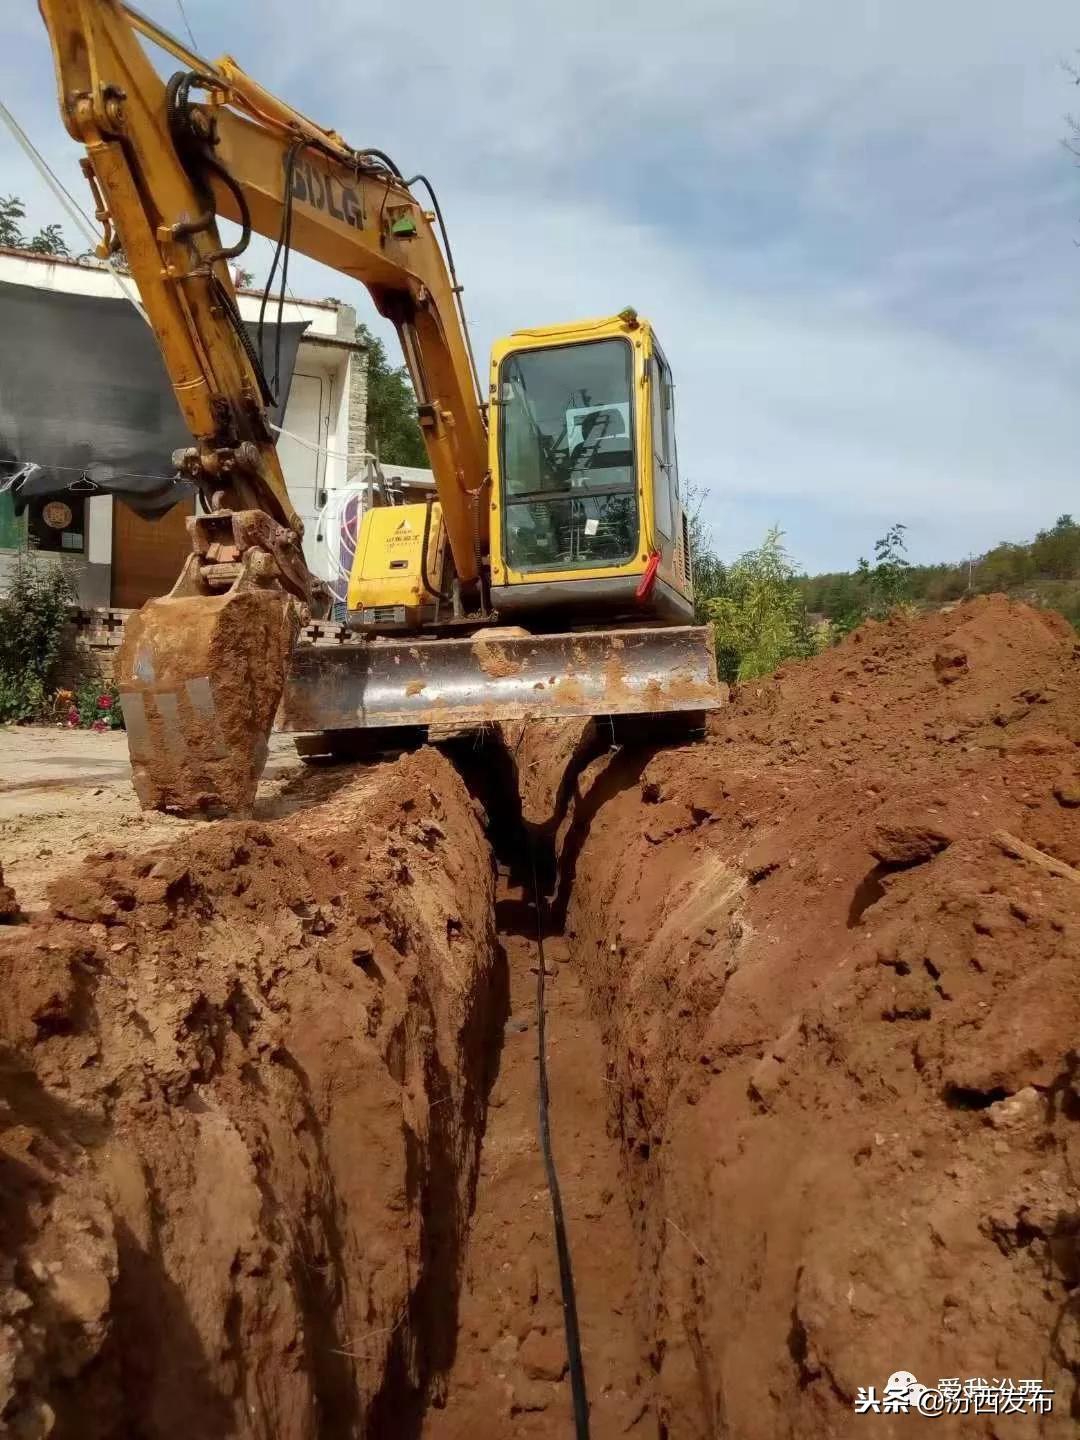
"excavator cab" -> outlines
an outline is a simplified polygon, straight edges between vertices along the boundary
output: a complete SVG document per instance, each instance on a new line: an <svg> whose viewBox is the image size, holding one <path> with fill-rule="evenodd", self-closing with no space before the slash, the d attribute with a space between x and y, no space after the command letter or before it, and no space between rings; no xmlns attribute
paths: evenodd
<svg viewBox="0 0 1080 1440"><path fill-rule="evenodd" d="M348 591L348 623L369 641L359 650L317 647L296 650L278 719L283 729L349 731L597 715L700 713L721 703L710 630L694 626L688 534L679 498L671 374L651 326L631 310L610 318L514 333L493 347L489 393L489 484L477 499L480 552L488 557L477 609L463 603L451 580L452 562L439 504L373 507L363 519Z"/></svg>
<svg viewBox="0 0 1080 1440"><path fill-rule="evenodd" d="M634 625L651 618L673 624L691 623L693 609L688 538L679 496L671 374L651 326L631 310L616 317L515 333L494 347L490 389L493 411L489 453L493 483L491 538L491 603L501 616L576 625L619 617Z"/></svg>
<svg viewBox="0 0 1080 1440"><path fill-rule="evenodd" d="M690 624L694 611L687 532L678 486L671 373L651 326L631 310L611 318L536 330L520 330L495 344L491 359L490 496L484 506L490 607L498 616L539 632L620 617L635 626L650 618L670 624ZM362 632L416 631L449 618L445 563L449 563L439 504L373 508L364 516L348 589L348 625Z"/></svg>
<svg viewBox="0 0 1080 1440"><path fill-rule="evenodd" d="M630 310L617 317L514 333L494 346L490 378L490 496L484 507L489 551L488 594L491 611L531 630L578 629L616 616L635 626L651 618L672 624L690 624L693 610L688 539L679 493L671 374L651 326ZM374 635L451 623L447 568L450 560L438 503L369 508L363 519L348 591L347 613L351 629Z"/></svg>

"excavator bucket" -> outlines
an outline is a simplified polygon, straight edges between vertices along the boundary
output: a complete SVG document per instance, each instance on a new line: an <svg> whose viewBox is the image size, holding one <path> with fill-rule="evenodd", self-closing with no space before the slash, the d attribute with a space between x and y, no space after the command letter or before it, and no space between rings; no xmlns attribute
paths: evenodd
<svg viewBox="0 0 1080 1440"><path fill-rule="evenodd" d="M142 806L186 814L249 811L266 757L268 737L281 694L298 625L297 604L280 591L251 589L212 596L173 596L151 600L127 620L116 664L116 680L126 726L135 790Z"/></svg>
<svg viewBox="0 0 1080 1440"><path fill-rule="evenodd" d="M514 719L709 711L721 705L711 627L670 627L545 635L487 630L471 638L412 641L373 641L366 644L299 648L294 655L277 720L278 729L301 732L436 725L474 725Z"/></svg>

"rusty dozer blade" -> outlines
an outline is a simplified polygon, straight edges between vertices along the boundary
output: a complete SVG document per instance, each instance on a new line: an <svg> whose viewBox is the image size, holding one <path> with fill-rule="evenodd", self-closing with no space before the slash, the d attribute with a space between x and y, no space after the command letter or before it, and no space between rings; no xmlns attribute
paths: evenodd
<svg viewBox="0 0 1080 1440"><path fill-rule="evenodd" d="M127 620L116 664L116 681L126 725L135 790L142 807L186 813L250 810L267 752L267 743L299 624L298 604L282 591L249 589L217 595L173 596L151 600Z"/></svg>
<svg viewBox="0 0 1080 1440"><path fill-rule="evenodd" d="M671 627L546 635L489 630L467 639L373 642L355 646L297 648L294 654L277 720L278 729L294 732L443 724L479 725L502 720L713 710L721 704L711 627Z"/></svg>

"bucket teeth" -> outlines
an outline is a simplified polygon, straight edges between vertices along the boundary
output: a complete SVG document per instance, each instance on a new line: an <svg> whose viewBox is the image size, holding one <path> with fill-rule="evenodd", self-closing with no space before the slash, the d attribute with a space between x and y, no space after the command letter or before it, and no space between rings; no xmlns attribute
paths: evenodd
<svg viewBox="0 0 1080 1440"><path fill-rule="evenodd" d="M117 684L126 725L135 791L142 807L188 814L250 811L266 757L269 733L280 697L298 625L297 604L280 592L250 590L222 595L153 599L128 620L117 660Z"/></svg>

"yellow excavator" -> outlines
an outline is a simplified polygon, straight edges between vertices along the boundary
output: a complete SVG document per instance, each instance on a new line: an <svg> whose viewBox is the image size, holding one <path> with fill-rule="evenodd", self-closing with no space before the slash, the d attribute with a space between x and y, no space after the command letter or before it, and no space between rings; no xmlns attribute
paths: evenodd
<svg viewBox="0 0 1080 1440"><path fill-rule="evenodd" d="M679 498L671 374L652 327L629 308L617 316L513 333L495 345L485 395L472 357L458 283L438 201L425 176L408 177L378 148L355 148L275 98L227 57L211 63L121 0L38 0L53 46L62 119L86 152L83 164L103 231L102 258L123 251L193 441L173 459L199 492L199 512L188 521L193 549L169 595L149 602L128 620L116 669L137 792L143 806L183 811L242 810L251 804L273 725L301 736L587 715L698 714L720 703L710 631L693 625L688 525ZM400 338L438 495L428 503L370 507L364 515L346 598L351 642L332 647L298 642L302 628L325 612L329 593L304 560L302 522L291 505L267 413L275 393L238 308L229 268L255 231L276 242L267 296L295 250L362 282ZM174 57L182 68L164 81L151 63L140 36ZM235 243L222 243L218 216L241 227Z"/></svg>

